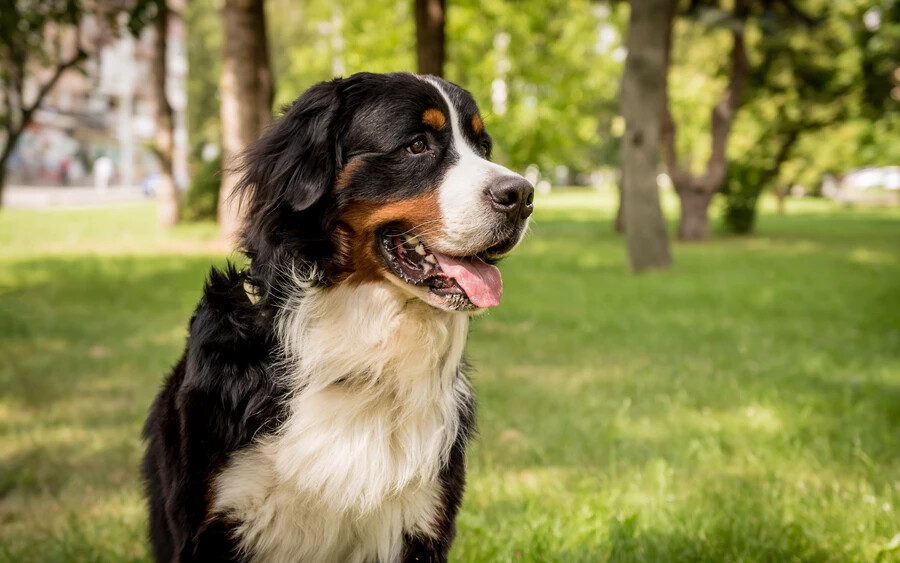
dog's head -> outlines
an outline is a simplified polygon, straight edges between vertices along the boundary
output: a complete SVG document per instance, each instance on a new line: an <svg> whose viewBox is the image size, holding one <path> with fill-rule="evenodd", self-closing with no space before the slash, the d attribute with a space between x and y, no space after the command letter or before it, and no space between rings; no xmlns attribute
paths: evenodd
<svg viewBox="0 0 900 563"><path fill-rule="evenodd" d="M441 309L468 311L498 305L502 291L501 276L494 263L512 250L523 236L533 209L533 187L522 177L490 160L492 143L472 96L462 88L437 78L402 73L379 75L365 73L316 85L300 96L243 156L244 176L239 188L249 201L243 238L255 277L264 283L269 274L293 262L315 265L326 283L392 282L409 294Z"/></svg>

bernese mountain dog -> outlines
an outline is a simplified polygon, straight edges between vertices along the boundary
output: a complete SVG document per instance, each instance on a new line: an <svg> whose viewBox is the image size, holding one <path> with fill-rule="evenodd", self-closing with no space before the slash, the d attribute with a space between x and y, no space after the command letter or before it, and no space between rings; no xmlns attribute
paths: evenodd
<svg viewBox="0 0 900 563"><path fill-rule="evenodd" d="M492 144L471 94L458 86L430 75L363 73L318 84L302 94L240 159L242 179L236 188L244 209L241 245L250 262L246 269L213 269L190 324L186 349L155 400L144 429L147 446L143 467L149 501L149 535L157 561L377 562L446 561L464 488L465 450L474 426L474 401L463 358L470 317L501 302L502 282L496 263L523 238L533 207L533 188L523 177L490 160Z"/></svg>

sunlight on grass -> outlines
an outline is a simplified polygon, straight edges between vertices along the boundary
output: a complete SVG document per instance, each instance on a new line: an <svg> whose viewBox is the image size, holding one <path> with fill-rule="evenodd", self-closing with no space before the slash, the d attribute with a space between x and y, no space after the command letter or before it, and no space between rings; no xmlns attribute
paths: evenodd
<svg viewBox="0 0 900 563"><path fill-rule="evenodd" d="M505 304L474 321L469 350L479 402L480 431L468 458L470 474L453 561L870 561L889 551L900 530L900 244L900 213L895 209L846 209L818 200L789 200L787 216L775 216L773 202L765 201L757 237L717 237L705 244L674 245L675 269L661 274L629 277L622 240L613 234L614 194L573 190L538 196L534 228L519 251L503 263ZM147 561L144 508L137 471L141 453L140 426L164 372L177 358L208 268L226 258L211 224L185 226L167 233L157 231L153 206L139 205L104 209L42 212L4 210L0 218L0 352L6 360L0 364L0 561ZM668 217L676 217L677 201L663 193Z"/></svg>
<svg viewBox="0 0 900 563"><path fill-rule="evenodd" d="M853 249L849 255L850 261L860 264L891 265L896 262L897 256L887 252L860 247Z"/></svg>

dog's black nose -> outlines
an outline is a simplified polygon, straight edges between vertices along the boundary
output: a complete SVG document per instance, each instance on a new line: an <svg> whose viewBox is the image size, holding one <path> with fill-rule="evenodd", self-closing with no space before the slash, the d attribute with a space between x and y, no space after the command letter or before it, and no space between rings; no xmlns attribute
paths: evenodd
<svg viewBox="0 0 900 563"><path fill-rule="evenodd" d="M495 181L487 190L493 208L499 212L506 214L512 221L520 221L525 219L533 213L533 201L534 187L524 178L513 176L506 176Z"/></svg>

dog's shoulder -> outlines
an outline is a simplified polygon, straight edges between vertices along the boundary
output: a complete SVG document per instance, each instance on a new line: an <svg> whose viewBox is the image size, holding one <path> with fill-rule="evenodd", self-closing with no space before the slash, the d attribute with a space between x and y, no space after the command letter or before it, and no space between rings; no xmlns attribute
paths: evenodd
<svg viewBox="0 0 900 563"><path fill-rule="evenodd" d="M144 429L148 445L144 466L151 512L150 533L153 538L157 559L166 560L179 553L189 558L196 558L200 552L228 553L231 541L217 529L222 523L208 521L208 503L213 495L209 485L233 453L251 443L255 437L278 426L284 411L284 389L277 376L274 356L276 348L265 314L253 301L246 274L230 264L221 269L212 268L203 295L190 322L187 347L182 358L169 374L152 408Z"/></svg>
<svg viewBox="0 0 900 563"><path fill-rule="evenodd" d="M271 321L266 319L268 312L254 302L255 289L246 271L238 270L230 261L222 268L212 267L205 284L202 297L190 322L189 348L194 340L202 346L223 347L218 352L233 351L229 356L242 356L249 352L254 354L254 359L258 359L260 353L268 352L272 345ZM242 347L235 350L234 346Z"/></svg>
<svg viewBox="0 0 900 563"><path fill-rule="evenodd" d="M179 392L184 401L208 401L210 405L200 405L208 415L220 410L219 416L209 422L221 427L223 446L230 450L244 445L263 428L273 425L278 417L282 397L285 391L275 372L275 356L276 347L268 311L254 303L252 284L248 281L247 274L228 263L224 269L212 268L204 289L204 294L191 321L185 360L185 371Z"/></svg>
<svg viewBox="0 0 900 563"><path fill-rule="evenodd" d="M157 443L173 450L168 454L177 460L183 470L207 476L220 467L232 452L248 444L260 433L277 426L284 412L283 399L286 392L276 373L275 346L272 334L245 289L246 275L230 264L222 269L213 268L204 289L204 293L190 322L186 349L182 358L168 376L152 408L144 430L152 451Z"/></svg>

